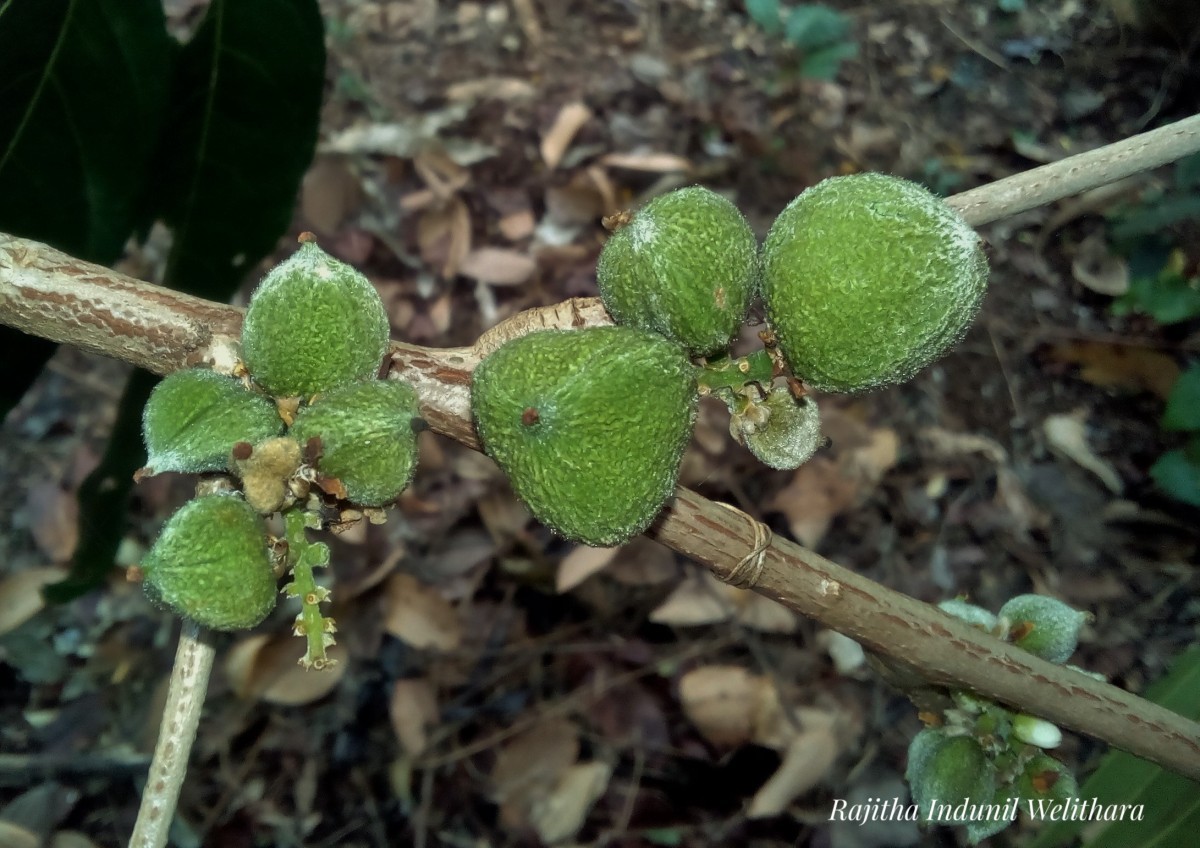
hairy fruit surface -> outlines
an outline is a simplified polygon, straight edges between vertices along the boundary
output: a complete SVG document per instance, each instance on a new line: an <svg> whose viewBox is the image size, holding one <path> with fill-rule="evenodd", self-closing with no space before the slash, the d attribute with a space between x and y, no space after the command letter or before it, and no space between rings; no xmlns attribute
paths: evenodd
<svg viewBox="0 0 1200 848"><path fill-rule="evenodd" d="M914 183L887 175L868 173L828 179L804 191L777 217L763 245L763 292L769 319L784 357L795 375L819 390L856 393L909 379L960 339L978 311L986 286L989 268L977 233L941 199Z"/></svg>
<svg viewBox="0 0 1200 848"><path fill-rule="evenodd" d="M295 254L271 270L253 294L244 320L242 342L244 360L255 381L275 397L309 396L344 384L373 377L379 368L389 342L389 322L382 300L367 278L350 266L332 258L312 241L303 244Z"/></svg>
<svg viewBox="0 0 1200 848"><path fill-rule="evenodd" d="M264 522L243 499L234 495L216 494L198 498L187 503L167 521L154 545L141 564L144 591L153 602L214 630L233 630L250 628L261 622L275 606L277 593Z"/></svg>
<svg viewBox="0 0 1200 848"><path fill-rule="evenodd" d="M143 413L143 436L148 454L147 466L153 473L170 472L196 473L225 470L229 464L231 447L239 441L256 442L279 434L285 428L271 400L247 389L238 380L207 369L196 368L176 372L163 379L151 393Z"/></svg>
<svg viewBox="0 0 1200 848"><path fill-rule="evenodd" d="M376 507L392 502L410 483L416 466L417 448L413 422L418 416L418 400L415 390L407 383L396 380L377 380L343 386L322 394L313 403L298 413L289 435L305 447L315 438L320 439L320 456L317 466L323 476L339 479L349 501L363 506Z"/></svg>
<svg viewBox="0 0 1200 848"><path fill-rule="evenodd" d="M729 200L703 187L693 186L662 195L652 200L609 238L597 264L597 279L604 304L617 323L652 330L683 345L692 355L707 356L726 350L740 328L757 284L757 240L741 213Z"/></svg>
<svg viewBox="0 0 1200 848"><path fill-rule="evenodd" d="M824 442L817 403L810 397L796 399L786 386L777 386L770 389L766 397L753 404L753 415L732 415L731 421L739 439L764 464L778 470L792 470L807 462Z"/></svg>
<svg viewBox="0 0 1200 848"><path fill-rule="evenodd" d="M471 400L477 431L486 451L509 477L514 490L541 522L564 537L592 546L619 545L645 529L673 493L683 453L692 433L697 403L696 373L681 347L653 333L621 326L537 332L509 341L486 359L474 371Z"/></svg>

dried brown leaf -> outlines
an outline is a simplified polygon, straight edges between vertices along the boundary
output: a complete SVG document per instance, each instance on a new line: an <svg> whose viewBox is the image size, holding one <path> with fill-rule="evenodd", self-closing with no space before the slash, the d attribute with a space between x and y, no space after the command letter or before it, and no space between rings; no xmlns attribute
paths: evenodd
<svg viewBox="0 0 1200 848"><path fill-rule="evenodd" d="M577 101L564 105L558 112L550 128L542 139L540 150L543 160L549 169L553 169L558 166L577 133L592 117L594 113L584 104Z"/></svg>
<svg viewBox="0 0 1200 848"><path fill-rule="evenodd" d="M1133 345L1118 345L1089 341L1060 343L1051 347L1048 355L1052 360L1080 366L1079 376L1091 384L1110 389L1119 389L1132 392L1149 391L1164 399L1168 397L1180 371L1175 359L1159 350Z"/></svg>
<svg viewBox="0 0 1200 848"><path fill-rule="evenodd" d="M665 546L644 536L639 536L622 547L607 569L608 575L621 584L632 586L654 586L677 578L679 574L674 552Z"/></svg>
<svg viewBox="0 0 1200 848"><path fill-rule="evenodd" d="M344 157L326 155L318 157L305 175L302 185L300 202L302 214L309 227L319 235L328 236L334 234L346 219L356 212L362 199L362 191L359 179Z"/></svg>
<svg viewBox="0 0 1200 848"><path fill-rule="evenodd" d="M593 575L605 569L613 560L620 548L599 548L580 545L567 554L560 563L556 577L556 591L561 594L572 590Z"/></svg>
<svg viewBox="0 0 1200 848"><path fill-rule="evenodd" d="M518 801L517 806L524 806L519 802L555 785L567 769L577 761L579 754L579 737L575 725L564 719L549 719L538 724L535 728L520 734L504 745L497 754L490 776L492 800L502 804Z"/></svg>
<svg viewBox="0 0 1200 848"><path fill-rule="evenodd" d="M661 604L651 612L649 617L652 622L677 626L697 626L719 623L732 619L737 607L725 591L726 587L706 572L689 573Z"/></svg>
<svg viewBox="0 0 1200 848"><path fill-rule="evenodd" d="M456 610L435 588L422 584L412 575L398 572L388 579L384 595L384 627L386 631L417 649L452 650L461 644L463 632L462 623Z"/></svg>
<svg viewBox="0 0 1200 848"><path fill-rule="evenodd" d="M408 756L415 757L424 752L428 743L428 729L436 724L439 716L436 693L431 683L424 678L396 680L389 704L389 714L393 728L402 747Z"/></svg>
<svg viewBox="0 0 1200 848"><path fill-rule="evenodd" d="M767 508L780 512L787 518L790 531L800 543L810 547L817 545L828 530L835 516L856 502L859 485L843 473L838 463L830 457L818 455L796 470L789 485L775 495Z"/></svg>
<svg viewBox="0 0 1200 848"><path fill-rule="evenodd" d="M684 675L679 684L680 701L685 714L698 732L715 746L734 748L751 740L753 734L764 681L742 667L725 665L712 665L697 668Z"/></svg>
<svg viewBox="0 0 1200 848"><path fill-rule="evenodd" d="M483 247L472 251L464 257L459 268L459 273L469 278L495 286L504 286L519 285L528 281L533 275L537 268L536 260L522 252L493 247Z"/></svg>
<svg viewBox="0 0 1200 848"><path fill-rule="evenodd" d="M839 746L833 730L833 722L831 718L827 723L808 726L792 739L785 751L783 759L778 769L756 793L751 802L746 814L748 818L763 818L781 814L793 800L814 787L829 770L835 761L839 752Z"/></svg>
<svg viewBox="0 0 1200 848"><path fill-rule="evenodd" d="M43 586L62 579L66 576L66 569L57 567L32 567L16 572L4 578L0 583L0 635L10 632L34 617L45 605L42 593Z"/></svg>
<svg viewBox="0 0 1200 848"><path fill-rule="evenodd" d="M257 634L242 639L232 647L226 658L224 668L232 689L240 698L261 700L268 703L286 706L296 706L311 703L329 694L339 683L346 671L346 655L341 646L335 645L327 649L329 657L335 661L335 665L320 671L306 670L298 664L298 660L304 653L304 641L287 634Z"/></svg>
<svg viewBox="0 0 1200 848"><path fill-rule="evenodd" d="M75 493L64 490L57 482L45 480L34 484L28 492L25 509L30 531L39 550L52 562L65 562L72 557L78 542L78 523L79 507Z"/></svg>
<svg viewBox="0 0 1200 848"><path fill-rule="evenodd" d="M1123 490L1123 483L1118 472L1112 465L1095 454L1088 442L1086 427L1086 410L1078 410L1074 413L1053 415L1044 420L1043 428L1048 444L1052 449L1071 460L1100 479L1113 493L1120 494Z"/></svg>
<svg viewBox="0 0 1200 848"><path fill-rule="evenodd" d="M448 279L456 275L465 256L470 252L471 238L471 224L468 208L461 198L453 197L444 204L426 209L419 217L417 223L417 239L419 252L425 262L438 270L442 278Z"/></svg>
<svg viewBox="0 0 1200 848"><path fill-rule="evenodd" d="M662 152L652 152L638 153L611 153L604 156L599 160L602 165L613 168L661 173L688 171L692 168L690 161L685 158L674 154Z"/></svg>
<svg viewBox="0 0 1200 848"><path fill-rule="evenodd" d="M577 763L566 769L553 789L544 795L535 796L529 812L529 821L542 841L548 845L554 845L572 838L581 828L591 808L607 789L612 772L611 766L598 760L584 763Z"/></svg>

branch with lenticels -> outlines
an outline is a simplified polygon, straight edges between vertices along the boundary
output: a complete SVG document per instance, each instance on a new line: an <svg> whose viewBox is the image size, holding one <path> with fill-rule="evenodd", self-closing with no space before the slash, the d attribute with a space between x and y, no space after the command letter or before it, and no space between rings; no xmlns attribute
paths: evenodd
<svg viewBox="0 0 1200 848"><path fill-rule="evenodd" d="M709 567L720 579L750 588L854 639L885 661L889 675L931 686L964 689L1099 739L1194 779L1200 779L1200 724L1072 669L1046 662L922 603L850 571L793 542L772 535L765 526L744 513L681 488L647 533L653 539ZM229 371L236 359L242 311L147 284L73 258L37 243L0 233L0 322L28 333L114 357L161 374L201 363ZM951 197L948 201L975 227L1162 165L1200 149L1200 116ZM478 450L479 446L468 410L473 367L505 340L540 329L591 326L611 323L598 298L580 298L518 314L484 334L471 348L434 349L393 342L390 355L391 373L412 383L421 397L422 413L434 431Z"/></svg>

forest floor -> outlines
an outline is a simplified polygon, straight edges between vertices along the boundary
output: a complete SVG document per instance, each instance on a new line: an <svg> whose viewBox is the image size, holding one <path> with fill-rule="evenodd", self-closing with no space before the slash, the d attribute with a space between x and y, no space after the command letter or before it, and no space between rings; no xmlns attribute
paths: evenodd
<svg viewBox="0 0 1200 848"><path fill-rule="evenodd" d="M905 746L921 726L911 703L875 678L854 644L764 599L718 586L696 565L645 539L600 552L565 543L534 522L488 458L423 432L419 474L384 526L360 526L331 542L340 663L334 672L300 672L286 604L252 635L224 638L181 809L180 846L432 846L892 846L959 843L954 831L919 833L911 823L830 823L832 799L904 798ZM711 0L578 2L325 2L330 56L321 142L280 257L303 229L372 277L389 308L395 339L457 347L518 310L596 293L594 264L605 237L600 218L674 187L701 182L734 200L759 234L800 190L830 175L872 170L900 174L949 195L1200 111L1200 70L1178 45L1120 21L1107 5L1068 0L1026 3L923 1L835 5L847 14L856 51L830 81L801 77L801 55L749 19L742 3ZM819 397L830 447L796 472L769 471L728 437L725 407L704 402L681 482L886 585L930 602L962 594L991 610L1023 591L1047 592L1094 615L1074 661L1137 693L1198 637L1197 512L1157 490L1147 470L1176 441L1158 425L1173 380L1200 349L1198 327L1114 315L1110 304L1126 278L1109 229L1171 185L1170 168L985 227L992 281L981 316L958 348L906 385L865 396ZM107 589L68 606L39 610L37 587L61 573L75 546L75 489L100 456L126 369L65 349L3 426L0 460L12 529L0 542L0 727L0 845L8 831L69 832L57 845L124 845L162 705L178 625L116 574ZM139 484L122 562L134 564L192 483L169 474ZM1061 755L1086 775L1105 747L1069 734ZM1195 229L1183 261L1200 265Z"/></svg>

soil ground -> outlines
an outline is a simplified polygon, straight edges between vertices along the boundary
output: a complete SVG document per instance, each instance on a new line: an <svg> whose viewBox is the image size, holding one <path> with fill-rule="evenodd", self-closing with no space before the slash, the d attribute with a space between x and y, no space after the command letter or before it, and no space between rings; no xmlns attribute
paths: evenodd
<svg viewBox="0 0 1200 848"><path fill-rule="evenodd" d="M532 520L489 459L423 433L421 471L385 526L359 527L333 541L332 580L342 662L337 673L300 675L285 609L249 637L225 637L181 808L180 845L511 846L552 842L602 846L864 846L958 843L955 832L830 824L832 800L901 797L906 744L921 725L910 702L878 681L847 642L779 608L708 585L698 567L645 540L601 555L562 542ZM1185 26L1141 29L1105 3L831 2L848 16L857 52L830 81L802 78L797 51L751 22L741 3L715 0L461 3L326 1L330 58L321 145L280 257L303 229L370 275L388 303L395 337L436 347L469 344L484 328L522 309L595 292L594 265L605 235L599 218L670 188L702 182L737 202L760 235L797 192L830 174L886 170L951 194L1197 112L1200 80ZM728 438L721 404L704 406L682 481L882 583L929 602L961 594L990 609L1027 590L1052 594L1095 615L1074 661L1138 692L1197 638L1197 513L1156 490L1147 469L1172 440L1157 425L1172 378L1200 349L1195 324L1164 328L1141 316L1116 318L1089 269L1107 257L1108 217L1170 181L1169 168L1082 203L1062 203L984 228L993 274L982 315L956 350L907 385L857 398L820 398L832 447L798 472L768 471ZM115 846L130 832L179 626L116 576L106 591L43 612L0 638L0 821ZM0 541L0 573L60 568L74 550L74 491L102 451L126 368L64 349L4 426L0 462L11 529ZM159 477L139 485L122 561L134 564L162 522L192 491L188 479ZM1098 742L1069 736L1061 755L1085 775L1105 751ZM1022 844L1027 826L995 843Z"/></svg>

